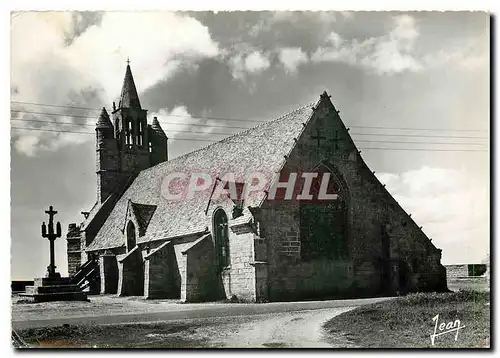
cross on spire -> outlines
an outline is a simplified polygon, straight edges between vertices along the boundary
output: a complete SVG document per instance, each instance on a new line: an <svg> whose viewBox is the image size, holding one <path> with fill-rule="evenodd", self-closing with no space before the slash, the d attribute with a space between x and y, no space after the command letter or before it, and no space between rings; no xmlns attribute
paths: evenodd
<svg viewBox="0 0 500 358"><path fill-rule="evenodd" d="M127 62L126 60L128 66L130 63L129 57L127 57Z"/></svg>

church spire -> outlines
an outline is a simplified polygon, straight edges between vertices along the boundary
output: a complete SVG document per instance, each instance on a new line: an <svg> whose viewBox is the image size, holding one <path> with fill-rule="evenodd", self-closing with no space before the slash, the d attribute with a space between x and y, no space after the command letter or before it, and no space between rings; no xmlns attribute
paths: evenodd
<svg viewBox="0 0 500 358"><path fill-rule="evenodd" d="M96 129L113 129L113 126L111 122L108 114L105 108L106 107L103 107L100 115L96 123Z"/></svg>
<svg viewBox="0 0 500 358"><path fill-rule="evenodd" d="M141 108L139 99L134 81L131 70L130 66L130 62L127 58L127 64L125 76L122 88L120 100L119 104L119 108Z"/></svg>
<svg viewBox="0 0 500 358"><path fill-rule="evenodd" d="M152 122L151 129L161 137L166 137L166 135L161 126L157 118L158 117L154 117L153 121Z"/></svg>

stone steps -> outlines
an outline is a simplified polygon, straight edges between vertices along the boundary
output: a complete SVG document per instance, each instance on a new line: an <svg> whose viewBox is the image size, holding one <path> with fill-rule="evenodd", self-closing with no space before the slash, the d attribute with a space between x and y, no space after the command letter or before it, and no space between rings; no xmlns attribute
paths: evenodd
<svg viewBox="0 0 500 358"><path fill-rule="evenodd" d="M71 282L71 277L51 277L49 278L34 278L34 285L30 286L26 286L26 291L20 294L21 296L30 298L35 302L62 301L88 301L86 292L83 292L79 286Z"/></svg>
<svg viewBox="0 0 500 358"><path fill-rule="evenodd" d="M69 277L52 278L48 278L44 277L45 278L35 278L34 281L34 286L61 285L67 285L71 284L71 278Z"/></svg>
<svg viewBox="0 0 500 358"><path fill-rule="evenodd" d="M39 286L27 286L25 292L28 294L34 294L55 293L72 292L76 292L80 291L80 287L74 284L69 284L71 285L61 285Z"/></svg>
<svg viewBox="0 0 500 358"><path fill-rule="evenodd" d="M78 292L65 292L43 293L35 294L21 293L20 296L32 298L31 299L35 302L63 301L89 301L85 292L80 291Z"/></svg>

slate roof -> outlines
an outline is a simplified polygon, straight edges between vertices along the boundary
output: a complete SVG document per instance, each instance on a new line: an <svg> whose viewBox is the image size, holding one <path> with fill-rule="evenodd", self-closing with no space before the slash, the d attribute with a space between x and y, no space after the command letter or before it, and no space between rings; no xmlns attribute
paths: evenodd
<svg viewBox="0 0 500 358"><path fill-rule="evenodd" d="M154 118L151 125L151 129L156 132L159 136L163 137L167 137L160 124L156 117L154 117Z"/></svg>
<svg viewBox="0 0 500 358"><path fill-rule="evenodd" d="M118 201L108 218L87 250L95 250L123 246L124 241L121 229L127 210L128 200L144 205L153 205L157 207L152 216L144 236L138 238L138 243L205 232L210 225L210 220L205 212L212 190L206 190L201 194L197 193L192 199L174 200L166 200L161 193L163 180L169 173L178 172L188 174L198 172L210 174L214 177L226 173L234 173L237 182L242 182L249 173L257 171L264 173L270 179L276 172L280 172L285 162L285 156L289 154L295 144L294 138L298 138L312 114L314 103L310 103L275 120L264 123L197 150L142 171ZM244 206L257 206L261 204L264 194L260 196L252 196L250 201L245 201ZM249 211L245 210L246 214L236 220L241 221L250 220Z"/></svg>
<svg viewBox="0 0 500 358"><path fill-rule="evenodd" d="M108 114L105 108L106 107L103 107L100 114L98 119L96 123L96 129L112 129L114 128L111 122Z"/></svg>
<svg viewBox="0 0 500 358"><path fill-rule="evenodd" d="M156 209L156 205L147 205L130 202L130 206L137 220L139 225L139 229L141 233L146 231L147 228L152 216Z"/></svg>
<svg viewBox="0 0 500 358"><path fill-rule="evenodd" d="M122 87L121 95L120 97L119 108L141 108L139 98L130 67L128 63L126 70L124 81Z"/></svg>

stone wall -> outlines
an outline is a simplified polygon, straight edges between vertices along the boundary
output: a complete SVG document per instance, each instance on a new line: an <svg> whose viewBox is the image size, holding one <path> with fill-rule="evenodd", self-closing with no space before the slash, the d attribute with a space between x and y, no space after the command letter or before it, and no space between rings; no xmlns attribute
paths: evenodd
<svg viewBox="0 0 500 358"><path fill-rule="evenodd" d="M81 233L79 227L73 223L69 225L66 239L67 241L67 250L68 272L69 276L73 276L79 269L81 265L81 255L82 257L81 248Z"/></svg>
<svg viewBox="0 0 500 358"><path fill-rule="evenodd" d="M309 296L314 295L344 294L348 296L380 293L384 289L380 283L383 269L380 262L386 262L388 274L386 290L393 294L402 289L410 291L431 290L442 290L446 288L445 268L440 264L441 251L436 248L417 225L391 196L367 166L351 140L335 109L328 101L322 101L291 153L284 153L287 159L282 172L308 172L323 162L338 179L343 196L347 203L347 236L349 260L344 262L303 262L300 253L300 226L299 204L295 202L265 201L261 211L262 223L268 244L269 284L273 301L291 296ZM385 227L389 239L385 254L381 234L381 227ZM407 269L404 287L394 287L395 278L402 276ZM319 132L324 139L319 145L316 137Z"/></svg>
<svg viewBox="0 0 500 358"><path fill-rule="evenodd" d="M229 280L228 290L226 290L226 297L230 299L233 295L242 300L254 301L257 299L256 294L255 268L252 264L255 260L253 247L255 235L247 225L237 226L231 226L231 221L229 225L230 268L227 273Z"/></svg>
<svg viewBox="0 0 500 358"><path fill-rule="evenodd" d="M180 274L172 242L168 241L144 256L144 271L145 275L144 280L144 297L148 299L155 298L180 298Z"/></svg>
<svg viewBox="0 0 500 358"><path fill-rule="evenodd" d="M215 255L214 246L210 235L206 235L182 253L186 258L186 266L185 285L185 294L183 291L184 300L188 302L209 301L216 300L224 297L224 290L221 275L216 269L215 262Z"/></svg>
<svg viewBox="0 0 500 358"><path fill-rule="evenodd" d="M144 293L144 267L142 254L137 246L128 253L118 257L118 270L119 274L118 287L118 296L142 296Z"/></svg>

